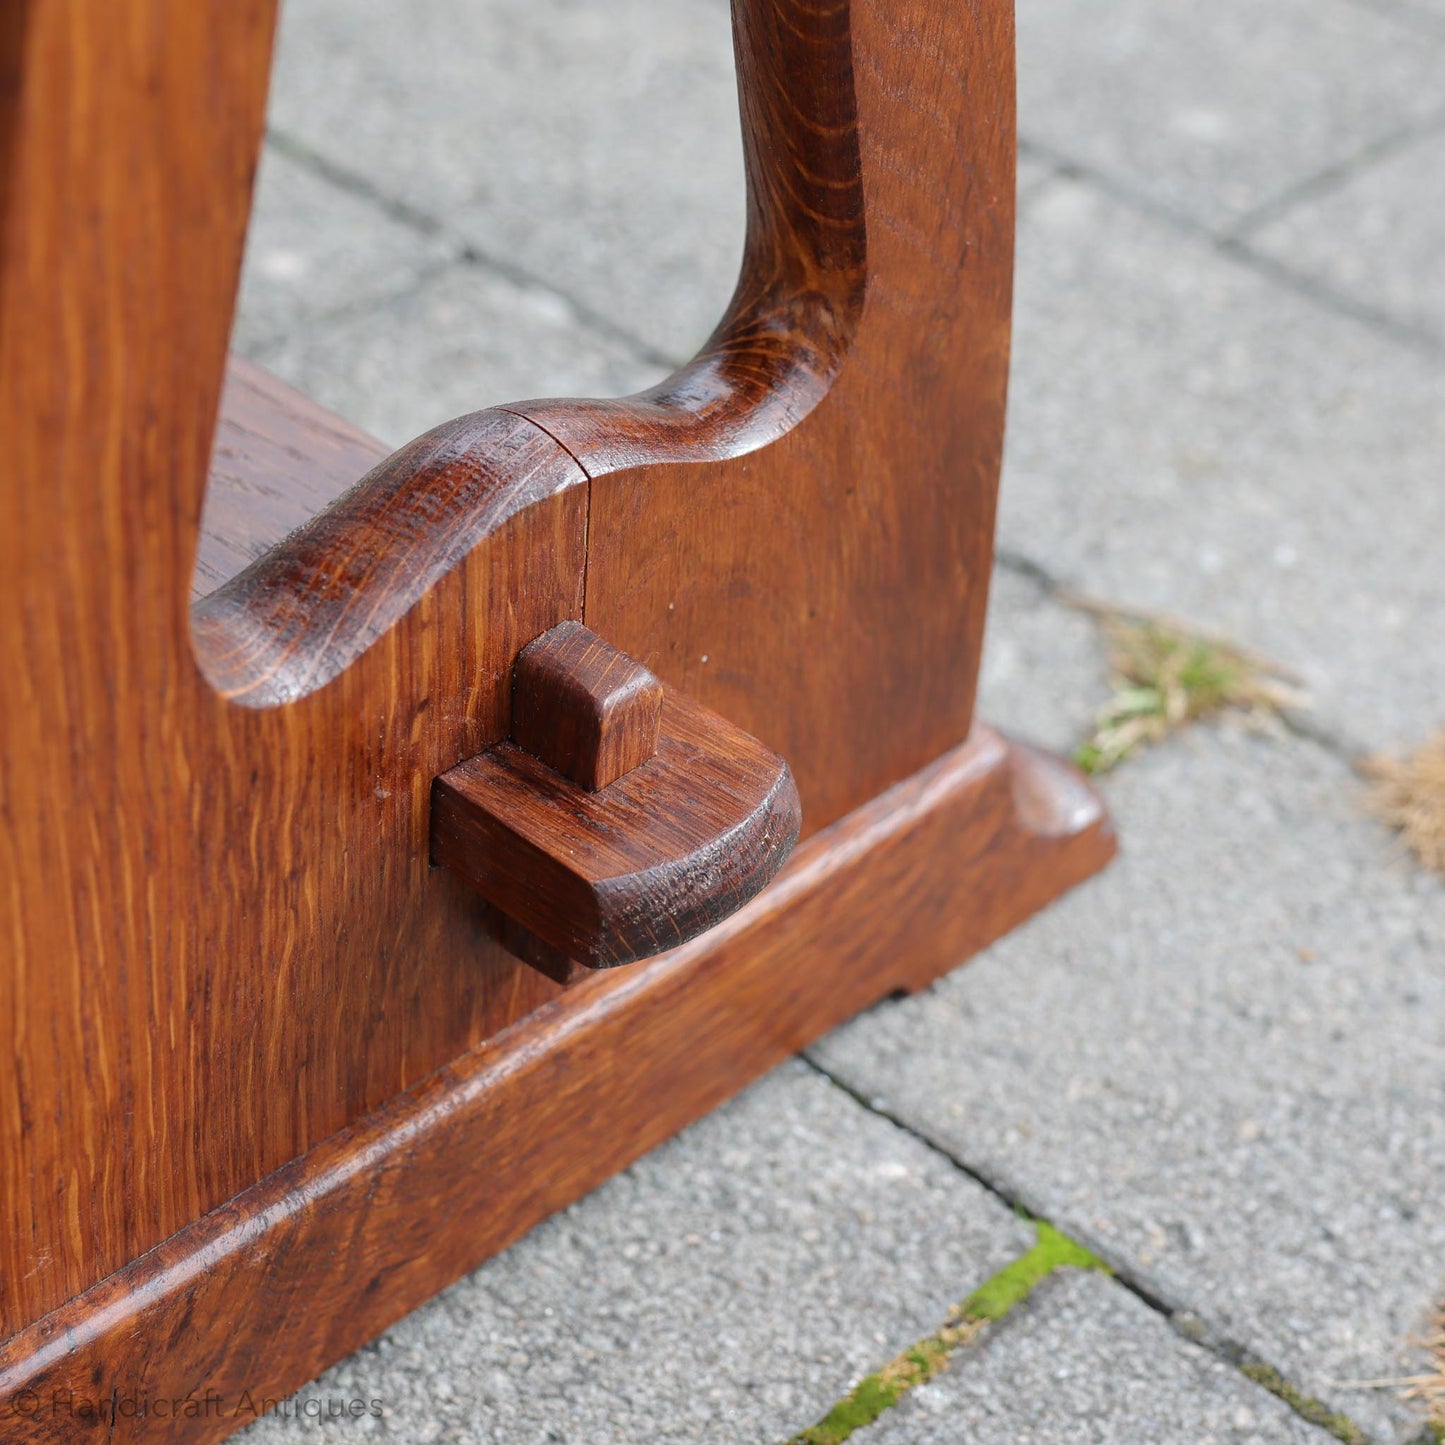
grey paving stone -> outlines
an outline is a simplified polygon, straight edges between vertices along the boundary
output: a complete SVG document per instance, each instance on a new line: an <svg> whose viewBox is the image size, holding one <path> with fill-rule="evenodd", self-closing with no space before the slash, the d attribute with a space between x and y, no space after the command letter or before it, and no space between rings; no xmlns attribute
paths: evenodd
<svg viewBox="0 0 1445 1445"><path fill-rule="evenodd" d="M1172 1305L1196 1311L1213 1331L1254 1349L1303 1388L1347 1410L1382 1438L1405 1439L1421 1420L1386 1391L1363 1391L1341 1383L1399 1376L1419 1366L1410 1344L1445 1285L1445 885L1411 869L1358 810L1358 784L1344 765L1313 745L1222 728L1194 731L1124 766L1107 783L1124 851L1110 870L923 996L878 1008L823 1041L815 1052L827 1068L1133 1274Z"/></svg>
<svg viewBox="0 0 1445 1445"><path fill-rule="evenodd" d="M658 380L659 369L639 360L626 345L591 330L564 298L546 287L519 285L473 265L460 262L394 299L355 308L330 322L295 329L277 343L253 348L255 359L307 394L396 446L443 420L479 408L540 395L617 395Z"/></svg>
<svg viewBox="0 0 1445 1445"><path fill-rule="evenodd" d="M1072 182L1052 182L1027 208L1021 226L1007 458L1000 503L1000 545L1030 557L1073 586L1120 602L1175 613L1264 650L1304 674L1326 724L1361 747L1419 742L1441 719L1438 659L1445 590L1439 539L1445 535L1445 361L1435 361L1282 287L1215 249Z"/></svg>
<svg viewBox="0 0 1445 1445"><path fill-rule="evenodd" d="M950 1305L1031 1245L1031 1232L1012 1213L932 1151L869 1112L800 1063L789 1064L532 1234L309 1387L300 1398L383 1398L389 1414L370 1432L409 1442L470 1442L764 1441L778 1439L822 1413L851 1381L938 1325ZM290 1440L306 1433L305 1422L267 1420L239 1437L250 1445ZM354 1440L365 1421L325 1426L320 1439Z"/></svg>
<svg viewBox="0 0 1445 1445"><path fill-rule="evenodd" d="M1057 174L1057 168L1052 161L1023 146L1020 151L1017 164L1017 193L1020 206L1027 203L1043 186L1046 182Z"/></svg>
<svg viewBox="0 0 1445 1445"><path fill-rule="evenodd" d="M868 1433L869 1445L1118 1445L1122 1442L1148 1442L1152 1445L1250 1445L1260 1441L1323 1445L1331 1437L1304 1422L1277 1399L1210 1354L1183 1341L1160 1316L1115 1283L1095 1274L1066 1270L1051 1278L993 1334L953 1360L952 1368L911 1392Z"/></svg>
<svg viewBox="0 0 1445 1445"><path fill-rule="evenodd" d="M456 255L459 246L393 219L373 203L341 188L269 145L263 148L247 244L233 348L248 356L291 335L315 327L330 315L403 293Z"/></svg>
<svg viewBox="0 0 1445 1445"><path fill-rule="evenodd" d="M677 358L688 356L718 320L736 282L744 222L740 130L727 6L704 0L428 0L290 0L284 10L273 91L272 124L338 164L364 175L383 192L434 215L483 251L523 268Z"/></svg>
<svg viewBox="0 0 1445 1445"><path fill-rule="evenodd" d="M1445 130L1436 129L1368 167L1318 198L1298 205L1249 236L1248 243L1255 250L1377 310L1445 341L1445 269L1439 261L1445 250L1445 174L1442 170Z"/></svg>
<svg viewBox="0 0 1445 1445"><path fill-rule="evenodd" d="M997 567L993 578L979 685L978 712L985 721L1015 737L1068 755L1088 734L1097 711L1107 700L1107 663L1097 629L1090 620L1049 600L1037 583L1007 567Z"/></svg>
<svg viewBox="0 0 1445 1445"><path fill-rule="evenodd" d="M1413 23L1429 27L1431 32L1438 35L1445 24L1445 0L1358 0L1363 4L1408 23Z"/></svg>
<svg viewBox="0 0 1445 1445"><path fill-rule="evenodd" d="M1438 107L1442 101L1443 41L1348 0L1221 0L1206 6L1157 3L1153 0L1023 0L1018 9L1021 134L1212 227L1225 226L1286 189Z"/></svg>

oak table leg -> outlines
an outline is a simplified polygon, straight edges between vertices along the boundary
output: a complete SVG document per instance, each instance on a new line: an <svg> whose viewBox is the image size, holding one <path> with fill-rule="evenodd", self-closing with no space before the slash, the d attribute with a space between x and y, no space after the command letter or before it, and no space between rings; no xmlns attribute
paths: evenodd
<svg viewBox="0 0 1445 1445"><path fill-rule="evenodd" d="M634 398L528 400L455 418L393 453L225 353L265 103L274 0L12 0L0 21L0 854L0 1408L13 1397L285 1393L859 1007L936 977L1106 862L1113 842L1096 796L1064 765L1005 741L974 720L1009 362L1015 144L1012 16L1007 0L734 0L749 203L747 251L734 300L699 356ZM434 865L436 780L488 757L600 833L664 755L671 698L701 753L725 734L743 759L729 807L766 773L748 880L772 875L802 809L801 841L779 874L739 910L687 911L708 889L644 890L646 929L572 927L580 917ZM617 757L584 754L545 717L512 714L518 654L562 623L588 628L657 679L663 700L655 759L644 705ZM166 1422L119 1415L108 1440L214 1441L241 1422L213 1411ZM72 1420L46 1410L5 1419L7 1442L73 1440ZM634 817L632 858L650 855L675 808ZM682 945L621 967L579 975L572 954L617 963L639 942ZM539 837L553 865L565 830L555 810ZM553 762L516 758L518 736Z"/></svg>

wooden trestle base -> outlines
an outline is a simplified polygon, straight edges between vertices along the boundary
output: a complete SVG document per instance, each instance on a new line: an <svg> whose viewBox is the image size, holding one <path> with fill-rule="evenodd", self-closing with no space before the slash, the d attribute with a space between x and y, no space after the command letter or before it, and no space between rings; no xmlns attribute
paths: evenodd
<svg viewBox="0 0 1445 1445"><path fill-rule="evenodd" d="M110 1427L109 1445L158 1438L195 1445L221 1439L245 1423L260 1400L285 1396L458 1278L830 1029L890 993L918 991L1104 865L1115 851L1112 829L1095 792L1068 766L979 725L966 743L802 844L776 882L750 905L693 943L624 970L599 973L236 1197L0 1346L0 1399L6 1439L22 1445L73 1441L90 1408Z"/></svg>

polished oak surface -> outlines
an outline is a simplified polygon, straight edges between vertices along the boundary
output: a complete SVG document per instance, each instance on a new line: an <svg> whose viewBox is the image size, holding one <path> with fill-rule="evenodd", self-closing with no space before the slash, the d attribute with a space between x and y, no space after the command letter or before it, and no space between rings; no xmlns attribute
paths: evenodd
<svg viewBox="0 0 1445 1445"><path fill-rule="evenodd" d="M1071 769L980 728L968 742L800 847L773 886L717 929L649 964L593 975L513 1029L453 1062L0 1348L0 1400L30 1388L45 1400L67 1388L83 1398L115 1388L169 1396L210 1387L233 1411L243 1388L283 1397L458 1277L824 1032L890 992L921 988L1108 861L1114 841L1096 797ZM169 1445L199 1445L222 1438L237 1422L233 1415L179 1421L163 1434ZM70 1445L69 1422L44 1414L18 1425L17 1445ZM152 1438L142 1422L121 1418L107 1445L137 1445Z"/></svg>
<svg viewBox="0 0 1445 1445"><path fill-rule="evenodd" d="M515 742L504 742L455 766L436 781L432 814L432 858L472 885L494 906L561 955L594 969L629 964L690 941L737 910L769 882L787 858L799 834L801 814L797 790L786 762L757 740L676 689L664 690L656 755L595 792L580 786Z"/></svg>
<svg viewBox="0 0 1445 1445"><path fill-rule="evenodd" d="M657 754L663 706L663 686L651 672L578 622L568 620L524 646L514 666L511 737L515 743L588 792L605 789L622 776L652 759Z"/></svg>
<svg viewBox="0 0 1445 1445"><path fill-rule="evenodd" d="M1009 340L1014 138L1011 10L1005 0L736 0L735 14L750 205L746 256L734 302L701 357L654 390L623 401L488 403L388 456L368 439L246 367L232 367L219 430L226 348L265 100L273 1L17 0L0 13L0 642L0 939L0 1337L9 1378L94 1367L134 1381L180 1363L299 1378L742 1082L888 982L831 990L828 959L897 946L896 977L930 973L1099 864L1106 851L1033 826L1029 789L993 784L983 825L947 805L904 852L889 852L887 819L838 836L845 891L817 909L783 879L751 906L767 928L729 924L680 951L709 963L711 1006L738 1020L697 1050L667 1023L681 966L668 958L564 991L497 943L486 903L430 858L432 779L509 736L512 665L522 646L567 618L581 622L790 762L809 832L844 827L892 786L910 787L969 736L988 581ZM572 996L619 989L609 1019L636 1006L650 1042L627 1065L653 1091L686 1063L698 1072L652 1126L623 1110L593 1150L531 1192L502 1146L529 1135L536 1093L474 1083L502 1113L494 1187L461 1166L450 1199L475 1198L476 1215L375 1253L374 1293L304 1293L307 1274L373 1258L365 1215L328 1215L332 1183L396 1178L373 1151L402 1147L389 1119L495 1040L549 1081L625 1066L583 1047ZM892 934L924 869L946 928ZM245 1283L231 1321L207 1281ZM793 925L766 910L773 895L797 901ZM1031 789L1073 796L1055 774L1036 774Z"/></svg>

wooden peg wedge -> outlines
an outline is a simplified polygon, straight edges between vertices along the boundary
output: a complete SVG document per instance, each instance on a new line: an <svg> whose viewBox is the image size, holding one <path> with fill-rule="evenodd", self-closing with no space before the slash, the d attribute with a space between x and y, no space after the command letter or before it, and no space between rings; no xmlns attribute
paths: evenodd
<svg viewBox="0 0 1445 1445"><path fill-rule="evenodd" d="M802 814L788 764L753 736L652 675L578 624L552 630L523 651L514 674L514 737L456 765L433 782L432 860L463 877L515 926L498 934L502 942L531 936L517 955L562 982L559 957L593 968L629 963L682 944L742 907L776 874L797 839ZM611 779L595 788L578 779Z"/></svg>
<svg viewBox="0 0 1445 1445"><path fill-rule="evenodd" d="M596 792L653 757L657 749L663 699L663 686L650 671L576 621L565 621L529 643L518 656L513 677L512 740L585 789Z"/></svg>

